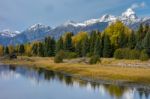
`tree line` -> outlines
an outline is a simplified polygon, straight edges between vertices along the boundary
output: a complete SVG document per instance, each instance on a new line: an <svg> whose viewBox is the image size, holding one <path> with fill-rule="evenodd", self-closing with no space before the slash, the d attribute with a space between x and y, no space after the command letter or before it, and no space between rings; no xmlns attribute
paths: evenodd
<svg viewBox="0 0 150 99"><path fill-rule="evenodd" d="M17 45L15 46L10 45L8 46L0 46L0 56L7 55L14 53L18 55L36 56L45 57L49 57L60 56L59 54L65 58L87 57L97 56L98 57L103 57L107 58L114 57L118 59L139 59L143 57L145 58L143 59L148 59L150 56L150 27L147 23L146 25L141 24L137 30L135 31L129 28L120 21L116 21L118 22L113 23L109 26L102 32L96 30L89 33L87 32L82 31L76 34L77 35L72 34L74 33L68 32L63 35L58 39L57 40L52 37L47 37L42 41L38 41L30 43Z"/></svg>

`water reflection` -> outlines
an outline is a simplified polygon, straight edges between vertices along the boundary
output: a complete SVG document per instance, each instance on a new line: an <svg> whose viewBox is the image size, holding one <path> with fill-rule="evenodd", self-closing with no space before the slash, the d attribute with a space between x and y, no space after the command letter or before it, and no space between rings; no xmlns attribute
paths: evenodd
<svg viewBox="0 0 150 99"><path fill-rule="evenodd" d="M4 65L2 66L0 66L0 79L10 79L14 78L24 77L30 80L36 84L39 84L45 82L51 82L53 81L61 83L66 86L68 87L86 89L93 92L95 91L99 93L99 97L101 98L103 96L107 96L108 99L150 99L149 96L150 92L147 90L143 88L134 88L122 86L112 85L96 83L92 83L90 82L84 81L74 78L70 77L72 76L62 74L40 68L34 68L24 67L20 67Z"/></svg>

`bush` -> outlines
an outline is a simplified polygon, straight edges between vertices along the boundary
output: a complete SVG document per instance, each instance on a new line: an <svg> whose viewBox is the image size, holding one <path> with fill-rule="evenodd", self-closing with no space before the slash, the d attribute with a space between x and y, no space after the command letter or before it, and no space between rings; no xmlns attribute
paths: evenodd
<svg viewBox="0 0 150 99"><path fill-rule="evenodd" d="M55 63L62 63L64 58L65 52L64 54L64 50L63 52L62 50L58 52L55 57L54 60Z"/></svg>
<svg viewBox="0 0 150 99"><path fill-rule="evenodd" d="M117 49L114 54L114 57L117 59L123 59L124 57L121 49Z"/></svg>
<svg viewBox="0 0 150 99"><path fill-rule="evenodd" d="M131 50L126 48L124 49L117 49L114 54L114 57L117 59L139 59L140 57L140 51L136 50Z"/></svg>
<svg viewBox="0 0 150 99"><path fill-rule="evenodd" d="M142 61L146 61L150 58L149 57L147 53L146 50L144 50L141 52L140 59Z"/></svg>
<svg viewBox="0 0 150 99"><path fill-rule="evenodd" d="M93 53L88 53L87 52L86 57L92 57Z"/></svg>
<svg viewBox="0 0 150 99"><path fill-rule="evenodd" d="M130 50L128 54L129 56L128 60L129 59L139 59L140 57L140 51L136 50Z"/></svg>
<svg viewBox="0 0 150 99"><path fill-rule="evenodd" d="M92 64L96 64L100 62L100 57L97 55L95 55L91 57L89 63Z"/></svg>
<svg viewBox="0 0 150 99"><path fill-rule="evenodd" d="M65 53L64 58L68 59L77 58L78 54L77 56L77 53L73 52L65 52L64 55Z"/></svg>

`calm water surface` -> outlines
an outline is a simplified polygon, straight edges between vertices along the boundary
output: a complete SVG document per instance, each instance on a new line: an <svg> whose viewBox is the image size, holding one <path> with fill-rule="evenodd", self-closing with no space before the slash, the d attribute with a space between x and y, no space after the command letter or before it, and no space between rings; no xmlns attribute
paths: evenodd
<svg viewBox="0 0 150 99"><path fill-rule="evenodd" d="M150 99L149 95L150 91L143 88L138 89L133 87L126 87L113 85L99 84L92 83L79 80L72 78L71 77L62 75L62 74L37 68L21 67L10 66L6 65L1 65L0 68L0 99Z"/></svg>

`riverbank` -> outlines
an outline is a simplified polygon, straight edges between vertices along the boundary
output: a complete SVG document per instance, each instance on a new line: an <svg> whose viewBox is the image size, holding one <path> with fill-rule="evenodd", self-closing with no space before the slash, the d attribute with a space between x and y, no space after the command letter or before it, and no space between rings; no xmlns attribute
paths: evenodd
<svg viewBox="0 0 150 99"><path fill-rule="evenodd" d="M59 63L61 64L55 63L53 62L53 58L44 57L29 57L21 56L23 57L18 57L18 59L9 60L7 59L1 59L1 62L5 64L18 65L22 65L38 67L44 68L50 70L56 71L57 72L61 72L79 78L90 81L107 81L107 83L115 83L120 84L124 83L131 84L133 83L146 85L150 85L150 70L149 61L147 62L142 62L138 60L124 60L106 59L102 59L100 64L93 65L89 65L81 62L82 63L76 63L74 60L65 60L65 63ZM74 63L72 62L74 61Z"/></svg>

